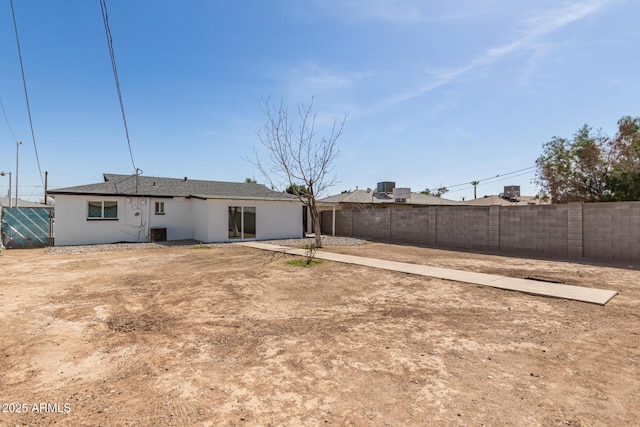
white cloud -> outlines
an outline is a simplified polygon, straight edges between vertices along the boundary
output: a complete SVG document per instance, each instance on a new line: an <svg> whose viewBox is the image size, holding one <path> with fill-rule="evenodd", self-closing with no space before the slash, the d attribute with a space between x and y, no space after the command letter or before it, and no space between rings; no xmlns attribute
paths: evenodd
<svg viewBox="0 0 640 427"><path fill-rule="evenodd" d="M328 67L308 62L291 69L286 76L286 84L291 92L299 94L317 95L336 90L344 90L348 89L352 86L357 75L354 73L347 72L337 67Z"/></svg>
<svg viewBox="0 0 640 427"><path fill-rule="evenodd" d="M532 67L548 47L538 41L542 37L552 33L574 22L585 18L597 12L603 7L617 0L591 0L566 4L558 8L544 10L521 21L520 24L524 27L521 31L522 36L518 39L507 44L488 49L467 63L458 67L435 72L431 71L432 79L429 83L418 88L412 92L398 95L392 103L402 102L422 95L459 78L480 67L490 65L511 54L524 51L529 51L533 52L524 77L521 81L529 80Z"/></svg>
<svg viewBox="0 0 640 427"><path fill-rule="evenodd" d="M437 3L419 0L318 0L321 5L345 21L349 22L372 21L380 21L405 24L457 20L473 16L478 12L474 8L475 4L463 5L456 3L455 12L438 10L442 7ZM445 9L449 5L445 4Z"/></svg>

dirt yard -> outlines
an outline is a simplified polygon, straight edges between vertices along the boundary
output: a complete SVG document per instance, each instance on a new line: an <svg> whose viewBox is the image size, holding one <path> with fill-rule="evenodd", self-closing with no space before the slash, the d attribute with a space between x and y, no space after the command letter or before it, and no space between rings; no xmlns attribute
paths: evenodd
<svg viewBox="0 0 640 427"><path fill-rule="evenodd" d="M640 271L635 267L591 265L491 256L368 242L365 246L328 248L345 253L522 277L528 275L621 291L606 307L329 262L310 268L284 264L290 257L242 247L228 246L198 249L184 247L71 254L46 254L44 250L7 250L0 259L0 425L174 426L348 426L430 426L435 425L504 426L640 426Z"/></svg>

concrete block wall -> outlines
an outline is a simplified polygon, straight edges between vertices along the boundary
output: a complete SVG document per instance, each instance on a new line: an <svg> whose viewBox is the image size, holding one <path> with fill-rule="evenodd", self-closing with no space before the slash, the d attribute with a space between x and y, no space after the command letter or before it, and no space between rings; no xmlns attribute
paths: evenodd
<svg viewBox="0 0 640 427"><path fill-rule="evenodd" d="M349 236L353 235L352 228L352 210L337 210L336 213L335 234L338 235ZM322 226L321 228L324 234L332 234L332 212L322 212ZM328 218L328 220L324 219Z"/></svg>
<svg viewBox="0 0 640 427"><path fill-rule="evenodd" d="M583 253L585 258L609 260L640 260L640 202L621 202L617 203L596 203L584 204L582 209L583 219Z"/></svg>
<svg viewBox="0 0 640 427"><path fill-rule="evenodd" d="M435 241L438 246L467 249L485 250L489 249L489 206L439 206L430 208L436 210L436 234Z"/></svg>
<svg viewBox="0 0 640 427"><path fill-rule="evenodd" d="M568 256L568 232L567 213L568 209L566 205L548 205L546 206L516 206L500 207L500 216L499 231L500 237L499 250L522 253L541 253L547 255L564 257Z"/></svg>
<svg viewBox="0 0 640 427"><path fill-rule="evenodd" d="M438 206L351 210L346 209L336 210L336 234L441 247L493 251L565 258L640 262L640 202L621 202L617 203L571 203L562 205L526 206ZM331 234L332 211L322 212L323 233Z"/></svg>
<svg viewBox="0 0 640 427"><path fill-rule="evenodd" d="M383 240L391 240L391 228L390 224L391 213L392 209L363 209L352 211L352 233L356 236L366 236L374 239Z"/></svg>
<svg viewBox="0 0 640 427"><path fill-rule="evenodd" d="M403 242L423 244L429 244L429 224L430 218L429 213L429 209L419 208L414 209L387 209L391 214L391 219L390 223L391 227L390 236L390 240L394 241Z"/></svg>

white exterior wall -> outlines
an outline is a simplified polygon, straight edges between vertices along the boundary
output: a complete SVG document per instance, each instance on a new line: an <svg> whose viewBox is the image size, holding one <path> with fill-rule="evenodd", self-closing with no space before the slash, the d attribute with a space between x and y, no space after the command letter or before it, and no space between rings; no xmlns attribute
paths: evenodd
<svg viewBox="0 0 640 427"><path fill-rule="evenodd" d="M131 216L126 214L126 197L86 196L56 195L55 212L55 245L62 245L93 244L100 243L112 243L120 241L136 242L141 241L146 241L144 226L126 225ZM88 201L118 201L118 220L87 220L87 205ZM140 206L142 219L146 218L146 206Z"/></svg>
<svg viewBox="0 0 640 427"><path fill-rule="evenodd" d="M257 214L256 212L257 226L256 224L257 239L262 240L284 238L299 238L303 237L303 204L299 202L265 202L267 201L256 204Z"/></svg>
<svg viewBox="0 0 640 427"><path fill-rule="evenodd" d="M167 240L171 240L194 239L194 233L193 204L190 200L183 197L178 197L174 198L150 198L150 227L166 227L167 231ZM159 215L155 214L155 202L164 202L165 215Z"/></svg>
<svg viewBox="0 0 640 427"><path fill-rule="evenodd" d="M149 229L153 227L167 227L167 240L194 239L206 242L228 242L228 206L256 207L256 240L302 237L302 204L298 202L235 200L227 200L211 199L207 200L176 198L172 199L73 195L56 195L55 212L56 245L68 245L110 243L122 241L133 242L145 242L150 240ZM87 220L87 201L118 201L118 220ZM165 215L155 215L155 201L165 202Z"/></svg>
<svg viewBox="0 0 640 427"><path fill-rule="evenodd" d="M192 205L193 219L193 233L194 239L204 242L209 242L213 241L210 236L209 206L209 204L206 200L192 199L191 201Z"/></svg>
<svg viewBox="0 0 640 427"><path fill-rule="evenodd" d="M230 206L256 207L256 240L262 240L284 238L302 238L302 204L297 202L260 201L244 200L228 200L210 199L208 200L194 200L194 215L195 229L194 238L206 242L221 242L230 241L228 234L228 210Z"/></svg>

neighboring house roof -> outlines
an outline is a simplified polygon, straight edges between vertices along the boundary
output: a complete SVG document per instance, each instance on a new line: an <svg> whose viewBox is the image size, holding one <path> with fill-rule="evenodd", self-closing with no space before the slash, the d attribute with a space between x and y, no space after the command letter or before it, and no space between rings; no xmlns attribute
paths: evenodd
<svg viewBox="0 0 640 427"><path fill-rule="evenodd" d="M351 192L347 192L321 199L318 201L324 203L332 203L375 204L396 204L395 200L391 193L377 193L372 190L356 190ZM406 205L455 205L462 204L461 202L416 192L412 192L409 200L405 203L396 203Z"/></svg>
<svg viewBox="0 0 640 427"><path fill-rule="evenodd" d="M17 207L41 208L53 208L53 206L44 204L27 201L20 199ZM9 197L0 197L0 207L7 208L9 207ZM11 202L11 206L16 208L16 199L12 197Z"/></svg>
<svg viewBox="0 0 640 427"><path fill-rule="evenodd" d="M545 204L539 200L541 199L536 199L535 196L522 196L518 197L519 202L513 202L508 199L501 198L497 195L490 195L466 201L465 200L464 204L473 205L491 205L514 206L520 206L532 204Z"/></svg>
<svg viewBox="0 0 640 427"><path fill-rule="evenodd" d="M152 177L133 175L121 175L104 173L104 182L51 190L47 193L51 195L87 195L155 197L190 197L206 199L216 198L266 200L299 201L295 196L271 190L262 184L196 180L185 178L181 179L173 178Z"/></svg>

